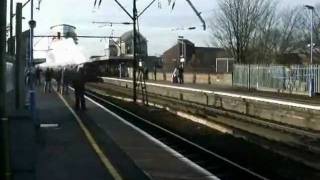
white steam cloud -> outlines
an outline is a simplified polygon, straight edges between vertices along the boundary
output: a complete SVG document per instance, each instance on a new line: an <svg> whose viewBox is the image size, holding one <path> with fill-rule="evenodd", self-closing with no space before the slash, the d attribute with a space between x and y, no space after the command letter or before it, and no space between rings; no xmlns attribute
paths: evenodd
<svg viewBox="0 0 320 180"><path fill-rule="evenodd" d="M85 56L80 49L74 42L72 38L67 38L69 39L64 39L53 41L49 48L50 50L47 55L46 59L46 63L42 64L42 66L49 67L53 67L69 65L74 64L80 64L88 61Z"/></svg>

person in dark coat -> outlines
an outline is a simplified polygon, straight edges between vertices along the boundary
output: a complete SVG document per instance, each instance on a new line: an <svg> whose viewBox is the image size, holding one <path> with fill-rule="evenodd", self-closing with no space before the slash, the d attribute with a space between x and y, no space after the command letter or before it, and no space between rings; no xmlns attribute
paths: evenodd
<svg viewBox="0 0 320 180"><path fill-rule="evenodd" d="M75 109L78 110L79 110L81 106L81 110L86 110L85 98L84 97L85 85L86 79L85 81L85 76L83 68L80 68L76 73L74 78L73 83L75 91Z"/></svg>
<svg viewBox="0 0 320 180"><path fill-rule="evenodd" d="M68 94L68 91L71 79L71 73L69 69L67 68L65 68L62 72L62 94Z"/></svg>
<svg viewBox="0 0 320 180"><path fill-rule="evenodd" d="M183 66L181 65L179 65L178 70L178 82L179 84L183 84L184 82L184 75L183 72L184 74L183 70Z"/></svg>
<svg viewBox="0 0 320 180"><path fill-rule="evenodd" d="M147 67L145 67L147 66L143 67L143 74L144 80L148 80L148 74L149 72Z"/></svg>
<svg viewBox="0 0 320 180"><path fill-rule="evenodd" d="M154 65L154 79L156 82L157 78L157 67L158 66Z"/></svg>
<svg viewBox="0 0 320 180"><path fill-rule="evenodd" d="M61 91L62 79L62 69L58 69L56 73L56 77L57 87L57 92L60 92Z"/></svg>
<svg viewBox="0 0 320 180"><path fill-rule="evenodd" d="M41 86L41 74L42 70L38 67L37 66L35 74L36 78L36 84L37 86Z"/></svg>
<svg viewBox="0 0 320 180"><path fill-rule="evenodd" d="M172 83L177 83L178 81L178 69L179 68L175 67L173 72L172 75Z"/></svg>
<svg viewBox="0 0 320 180"><path fill-rule="evenodd" d="M51 69L49 68L47 68L45 72L45 83L44 90L45 94L47 92L51 93L52 85L51 80L52 82L52 76L53 74Z"/></svg>

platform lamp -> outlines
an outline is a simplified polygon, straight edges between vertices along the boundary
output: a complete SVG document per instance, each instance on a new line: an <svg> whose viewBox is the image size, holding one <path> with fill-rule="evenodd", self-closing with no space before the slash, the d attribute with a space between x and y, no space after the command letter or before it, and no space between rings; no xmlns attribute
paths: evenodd
<svg viewBox="0 0 320 180"><path fill-rule="evenodd" d="M34 19L34 0L30 0L30 9L31 7L30 14L29 26L30 28L30 35L29 40L30 38L29 47L29 54L28 69L32 74L34 71L34 58L33 54L34 36L34 29L36 26L36 22ZM36 106L35 93L34 80L33 76L30 76L29 95L29 101L30 105L29 110L30 110L32 119L36 127L39 127L40 125L41 124L37 121L36 114Z"/></svg>
<svg viewBox="0 0 320 180"><path fill-rule="evenodd" d="M310 41L310 63L313 64L313 17L314 7L310 5L305 5L305 6L309 11L310 9L311 14L310 17L311 15L310 20L310 38L311 36Z"/></svg>
<svg viewBox="0 0 320 180"><path fill-rule="evenodd" d="M306 8L311 11L310 16L311 16L310 19L311 19L310 22L310 38L311 36L310 41L310 64L309 81L310 81L309 84L309 97L312 97L314 94L314 89L313 91L314 87L313 76L312 70L313 58L313 17L314 7L310 5L305 5L305 9Z"/></svg>

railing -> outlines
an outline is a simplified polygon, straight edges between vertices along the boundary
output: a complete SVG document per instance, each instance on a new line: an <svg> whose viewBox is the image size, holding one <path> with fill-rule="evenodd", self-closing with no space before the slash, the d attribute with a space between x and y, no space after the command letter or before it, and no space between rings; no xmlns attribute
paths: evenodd
<svg viewBox="0 0 320 180"><path fill-rule="evenodd" d="M320 93L320 65L293 65L289 66L273 65L249 65L235 64L233 71L233 86L243 87L260 90L282 92L298 94L309 94L311 86L314 93Z"/></svg>

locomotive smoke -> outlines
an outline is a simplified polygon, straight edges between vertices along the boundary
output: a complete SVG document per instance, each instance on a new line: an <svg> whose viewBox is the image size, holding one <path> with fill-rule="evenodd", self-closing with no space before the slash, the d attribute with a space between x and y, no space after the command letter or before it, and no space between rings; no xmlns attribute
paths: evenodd
<svg viewBox="0 0 320 180"><path fill-rule="evenodd" d="M64 66L69 65L80 64L88 61L80 49L74 42L72 38L67 38L69 39L64 39L53 41L49 48L51 49L48 53L46 58L46 62L41 66L50 67Z"/></svg>

